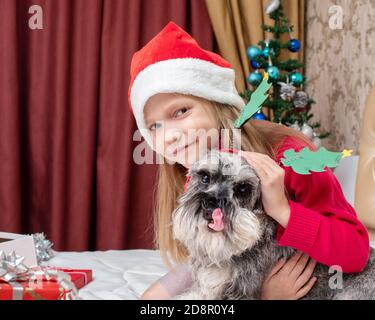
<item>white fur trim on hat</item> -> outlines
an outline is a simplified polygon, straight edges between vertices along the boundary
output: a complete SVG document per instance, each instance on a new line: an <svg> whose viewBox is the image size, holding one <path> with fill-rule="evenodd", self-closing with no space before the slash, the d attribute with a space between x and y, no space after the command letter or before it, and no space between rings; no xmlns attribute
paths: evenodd
<svg viewBox="0 0 375 320"><path fill-rule="evenodd" d="M174 93L189 94L209 100L224 103L242 108L245 104L243 100L239 95L235 87L235 73L233 69L219 66L211 62L194 58L176 58L162 61L152 64L140 72L134 81L131 91L130 99L137 125L148 144L151 146L151 137L148 130L145 126L143 109L148 99L152 96L159 93Z"/></svg>

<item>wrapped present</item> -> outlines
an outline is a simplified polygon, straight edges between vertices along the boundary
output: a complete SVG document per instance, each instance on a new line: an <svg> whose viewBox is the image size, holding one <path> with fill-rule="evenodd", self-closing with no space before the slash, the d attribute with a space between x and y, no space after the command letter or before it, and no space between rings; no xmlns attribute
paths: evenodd
<svg viewBox="0 0 375 320"><path fill-rule="evenodd" d="M70 276L70 280L74 283L77 289L80 289L92 281L92 270L88 269L75 269L61 268L57 267L59 268L54 268L63 272L64 272Z"/></svg>
<svg viewBox="0 0 375 320"><path fill-rule="evenodd" d="M60 285L59 281L53 280L47 280L32 282L34 281L30 281L18 280L20 281L0 282L0 300L75 300L78 296L72 287L70 289Z"/></svg>
<svg viewBox="0 0 375 320"><path fill-rule="evenodd" d="M17 255L13 250L9 255L0 250L0 300L37 300L41 299L54 300L68 300L79 299L77 287L74 284L70 275L60 269L51 267L28 267L23 263L24 257ZM80 286L83 280L79 280L77 273L76 276ZM80 277L86 278L81 273Z"/></svg>

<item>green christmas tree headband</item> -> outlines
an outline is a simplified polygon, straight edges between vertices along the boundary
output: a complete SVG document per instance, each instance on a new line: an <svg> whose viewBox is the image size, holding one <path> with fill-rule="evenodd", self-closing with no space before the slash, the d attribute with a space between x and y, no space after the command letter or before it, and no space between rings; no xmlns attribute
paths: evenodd
<svg viewBox="0 0 375 320"><path fill-rule="evenodd" d="M327 167L334 168L338 166L340 160L345 157L351 156L352 150L345 149L341 152L336 152L328 151L325 147L320 147L317 151L313 152L307 146L297 153L294 149L285 150L283 154L284 158L280 160L284 166L291 167L293 171L299 174L311 174L311 172L325 172L324 168ZM272 83L268 83L268 73L266 72L263 77L262 81L257 88L252 94L248 103L244 106L238 119L234 123L235 128L240 128L256 113L261 109L262 105L269 96L268 90L272 87Z"/></svg>

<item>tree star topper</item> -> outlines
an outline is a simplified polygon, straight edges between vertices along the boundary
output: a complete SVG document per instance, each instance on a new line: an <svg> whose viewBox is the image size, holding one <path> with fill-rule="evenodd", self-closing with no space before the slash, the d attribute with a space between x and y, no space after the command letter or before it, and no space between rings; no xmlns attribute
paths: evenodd
<svg viewBox="0 0 375 320"><path fill-rule="evenodd" d="M308 147L304 147L301 151L297 152L293 149L288 149L283 153L284 157L280 160L284 166L292 168L295 173L307 175L312 173L309 171L320 172L324 172L326 167L334 168L338 166L340 159L351 156L352 150L345 149L341 152L334 152L326 150L324 147L320 147L317 151L313 152Z"/></svg>
<svg viewBox="0 0 375 320"><path fill-rule="evenodd" d="M234 124L235 128L239 128L256 113L261 109L262 105L267 98L269 94L267 92L273 84L268 82L269 77L267 72L266 72L261 83L257 88L251 95L249 102L244 107L239 117Z"/></svg>

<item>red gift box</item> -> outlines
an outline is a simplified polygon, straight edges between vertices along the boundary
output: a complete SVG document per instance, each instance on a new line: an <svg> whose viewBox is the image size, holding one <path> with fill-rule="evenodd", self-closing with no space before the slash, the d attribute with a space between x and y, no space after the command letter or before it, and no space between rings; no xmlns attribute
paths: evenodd
<svg viewBox="0 0 375 320"><path fill-rule="evenodd" d="M27 281L14 281L7 283L6 282L0 283L0 300L64 300L69 299L70 295L72 294L71 290L67 290L60 286L57 281L52 280L48 281L44 280L37 284Z"/></svg>
<svg viewBox="0 0 375 320"><path fill-rule="evenodd" d="M71 278L71 280L75 285L77 289L79 289L86 285L90 282L92 281L92 270L86 269L72 269L62 268L58 268L58 270L60 270L64 272L69 274Z"/></svg>
<svg viewBox="0 0 375 320"><path fill-rule="evenodd" d="M44 277L43 279L38 281L34 280L22 280L7 282L0 282L0 300L66 300L70 299L75 295L72 289L65 288L58 283L55 278L48 280ZM81 288L92 280L92 270L71 269L59 268L53 268L47 267L46 270L50 269L64 272L70 276L70 281L73 282L77 289Z"/></svg>

